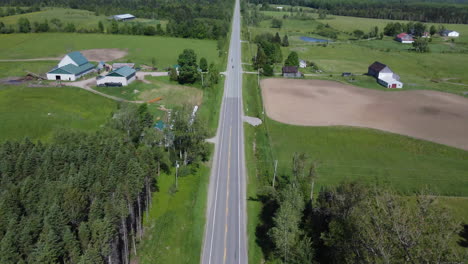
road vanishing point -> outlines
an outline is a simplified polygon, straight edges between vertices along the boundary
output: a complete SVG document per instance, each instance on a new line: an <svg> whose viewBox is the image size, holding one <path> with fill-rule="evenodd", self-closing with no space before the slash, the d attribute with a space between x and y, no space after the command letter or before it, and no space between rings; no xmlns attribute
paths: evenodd
<svg viewBox="0 0 468 264"><path fill-rule="evenodd" d="M243 114L242 95L241 43L240 36L240 2L236 0L234 11L226 77L216 144L214 157L209 186L207 214L201 264L248 264L247 249L246 220L246 176L244 150L244 138L242 118Z"/></svg>

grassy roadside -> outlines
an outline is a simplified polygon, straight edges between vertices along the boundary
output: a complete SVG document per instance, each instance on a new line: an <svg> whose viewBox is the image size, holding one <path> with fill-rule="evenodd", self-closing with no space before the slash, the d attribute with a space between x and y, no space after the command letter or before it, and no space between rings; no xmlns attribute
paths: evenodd
<svg viewBox="0 0 468 264"><path fill-rule="evenodd" d="M139 245L138 257L136 259L140 264L147 263L192 263L197 262L200 258L200 249L202 245L205 219L205 215L201 213L205 211L210 169L208 164L203 164L198 170L196 174L179 178L178 183L178 191L174 192L174 185L175 173L168 175L163 174L157 179L158 191L154 193L152 205L149 214L145 215L144 220L145 235L143 240Z"/></svg>

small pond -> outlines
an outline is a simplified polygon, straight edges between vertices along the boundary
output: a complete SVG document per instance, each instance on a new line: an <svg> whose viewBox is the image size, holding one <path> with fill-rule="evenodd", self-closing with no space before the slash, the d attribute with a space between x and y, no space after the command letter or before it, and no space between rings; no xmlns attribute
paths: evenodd
<svg viewBox="0 0 468 264"><path fill-rule="evenodd" d="M303 36L299 38L302 40L308 42L332 42L325 39L321 39L310 37L305 37Z"/></svg>

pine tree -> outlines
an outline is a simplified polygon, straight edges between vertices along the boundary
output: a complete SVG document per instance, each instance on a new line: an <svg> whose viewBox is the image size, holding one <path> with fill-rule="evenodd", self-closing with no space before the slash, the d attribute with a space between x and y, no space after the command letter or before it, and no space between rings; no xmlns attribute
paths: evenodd
<svg viewBox="0 0 468 264"><path fill-rule="evenodd" d="M275 36L274 36L272 41L275 43L276 43L280 44L281 42L281 37L280 37L278 32L277 31Z"/></svg>
<svg viewBox="0 0 468 264"><path fill-rule="evenodd" d="M288 47L289 45L288 36L286 35L284 35L282 42L282 46L284 47Z"/></svg>

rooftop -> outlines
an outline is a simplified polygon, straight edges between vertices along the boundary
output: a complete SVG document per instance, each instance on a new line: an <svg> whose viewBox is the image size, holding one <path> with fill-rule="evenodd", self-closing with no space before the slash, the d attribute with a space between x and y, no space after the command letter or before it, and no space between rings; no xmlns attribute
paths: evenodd
<svg viewBox="0 0 468 264"><path fill-rule="evenodd" d="M76 63L76 64L81 66L82 65L89 63L86 57L83 56L81 52L77 51L66 54Z"/></svg>
<svg viewBox="0 0 468 264"><path fill-rule="evenodd" d="M136 72L135 70L127 66L126 66L119 68L115 70L108 74L108 76L119 76L126 77L126 78L130 76Z"/></svg>
<svg viewBox="0 0 468 264"><path fill-rule="evenodd" d="M86 63L79 66L79 67L72 64L69 64L59 68L55 68L48 73L57 74L71 74L78 75L82 73L86 72L94 68L94 65L88 62Z"/></svg>
<svg viewBox="0 0 468 264"><path fill-rule="evenodd" d="M120 15L116 15L112 16L115 18L113 19L119 20L128 19L132 19L136 17L130 14L118 14Z"/></svg>
<svg viewBox="0 0 468 264"><path fill-rule="evenodd" d="M286 66L282 68L282 72L285 73L296 73L298 72L298 68L295 66Z"/></svg>
<svg viewBox="0 0 468 264"><path fill-rule="evenodd" d="M386 67L388 66L384 64L377 61L374 62L374 63L369 66L369 68L376 72L379 72Z"/></svg>

